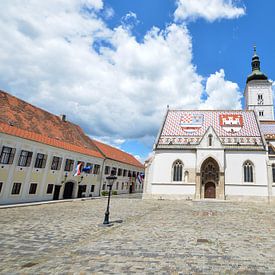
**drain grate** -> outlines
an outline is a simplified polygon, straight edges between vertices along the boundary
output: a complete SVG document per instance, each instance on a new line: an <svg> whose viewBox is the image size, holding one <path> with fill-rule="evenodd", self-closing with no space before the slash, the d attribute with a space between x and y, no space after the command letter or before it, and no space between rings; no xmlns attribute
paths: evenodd
<svg viewBox="0 0 275 275"><path fill-rule="evenodd" d="M39 263L30 262L25 264L20 268L28 268L38 264Z"/></svg>
<svg viewBox="0 0 275 275"><path fill-rule="evenodd" d="M209 243L209 240L207 239L197 239L197 243Z"/></svg>

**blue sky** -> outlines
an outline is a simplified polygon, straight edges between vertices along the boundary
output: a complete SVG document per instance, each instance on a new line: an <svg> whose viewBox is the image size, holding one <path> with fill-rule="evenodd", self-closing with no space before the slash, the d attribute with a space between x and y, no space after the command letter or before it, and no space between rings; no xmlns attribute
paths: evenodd
<svg viewBox="0 0 275 275"><path fill-rule="evenodd" d="M274 20L275 0L235 0L87 0L55 1L15 0L0 3L0 89L5 90L18 97L55 114L65 113L69 120L80 125L89 136L111 144L135 155L144 161L150 153L168 104L171 108L194 109L238 109L242 107L243 101L242 95L247 75L251 72L250 64L253 51L253 45L257 45L257 51L261 59L261 70L275 81Z"/></svg>
<svg viewBox="0 0 275 275"><path fill-rule="evenodd" d="M274 19L275 1L269 0L265 0L260 2L256 0L240 1L239 5L245 7L246 14L240 18L228 20L223 19L213 22L209 22L202 18L192 22L188 22L188 29L192 37L193 53L193 63L197 67L197 71L200 75L207 76L222 67L225 70L227 78L239 85L241 92L245 87L246 76L251 73L251 67L250 63L253 52L253 45L257 45L257 51L260 56L262 69L271 79L275 79L275 69L274 65L275 55L274 46L275 42L274 35ZM138 40L142 40L145 34L152 26L156 26L162 29L168 24L173 21L173 14L176 6L175 1L169 0L165 1L153 0L149 1L145 0L108 0L105 4L114 9L115 16L107 21L108 25L113 28L119 25L122 17L129 11L134 12L137 16L139 22L135 27L133 32ZM152 149L137 141L130 141L121 145L123 149L145 157Z"/></svg>

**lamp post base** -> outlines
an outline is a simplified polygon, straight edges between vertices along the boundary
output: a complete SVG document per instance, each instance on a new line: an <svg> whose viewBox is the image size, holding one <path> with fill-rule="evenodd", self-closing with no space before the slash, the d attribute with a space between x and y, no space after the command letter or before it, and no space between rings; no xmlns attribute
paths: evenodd
<svg viewBox="0 0 275 275"><path fill-rule="evenodd" d="M107 224L100 224L97 226L102 227L110 227L114 225L113 223L109 223Z"/></svg>

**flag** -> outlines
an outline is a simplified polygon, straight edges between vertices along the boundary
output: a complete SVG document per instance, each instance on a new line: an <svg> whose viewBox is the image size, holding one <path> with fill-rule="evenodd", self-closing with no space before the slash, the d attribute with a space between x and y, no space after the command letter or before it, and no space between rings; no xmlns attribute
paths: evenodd
<svg viewBox="0 0 275 275"><path fill-rule="evenodd" d="M75 176L77 176L81 174L81 169L83 165L81 161L76 167L76 171L74 175Z"/></svg>
<svg viewBox="0 0 275 275"><path fill-rule="evenodd" d="M138 178L139 183L141 184L142 183L144 178L144 174L143 173L139 173L137 178Z"/></svg>

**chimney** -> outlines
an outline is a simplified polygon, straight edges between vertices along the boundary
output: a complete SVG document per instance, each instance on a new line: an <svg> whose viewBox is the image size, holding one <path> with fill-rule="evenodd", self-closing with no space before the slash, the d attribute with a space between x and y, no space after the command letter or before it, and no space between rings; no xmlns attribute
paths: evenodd
<svg viewBox="0 0 275 275"><path fill-rule="evenodd" d="M61 121L64 122L66 122L66 115L64 114L60 114L60 116L59 116Z"/></svg>

